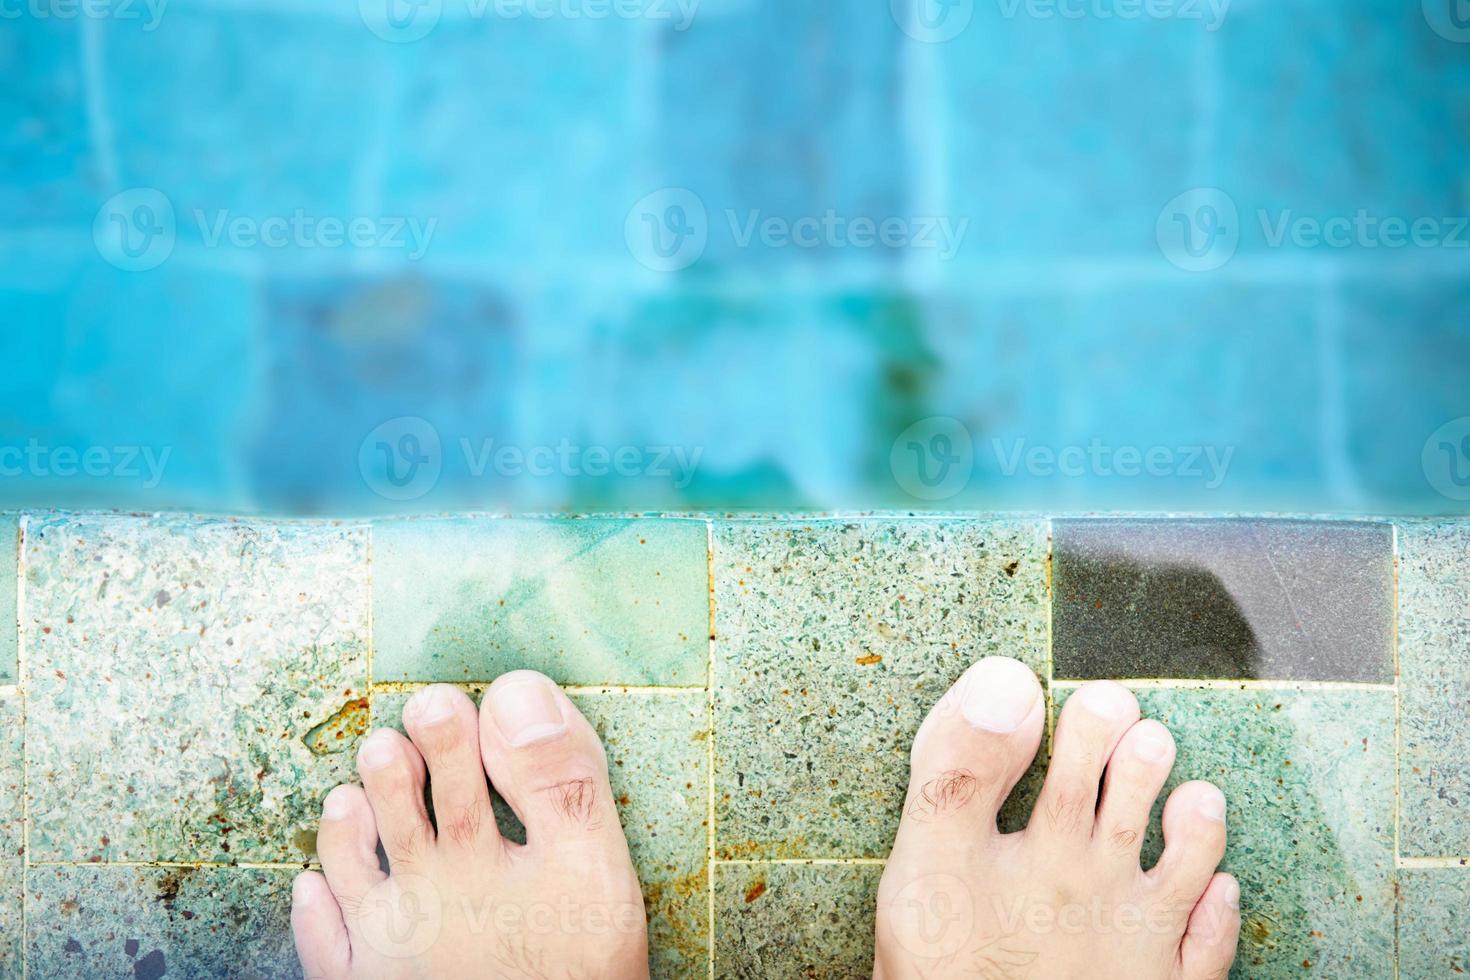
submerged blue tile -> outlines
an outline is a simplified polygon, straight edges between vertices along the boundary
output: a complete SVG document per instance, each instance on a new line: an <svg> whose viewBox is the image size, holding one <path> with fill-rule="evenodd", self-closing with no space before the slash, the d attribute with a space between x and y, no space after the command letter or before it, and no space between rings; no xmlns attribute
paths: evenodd
<svg viewBox="0 0 1470 980"><path fill-rule="evenodd" d="M701 5L695 25L687 31L663 30L658 37L657 140L645 153L646 194L666 187L692 190L706 224L708 237L697 270L804 265L880 266L892 262L898 251L853 235L849 221L912 217L906 191L908 162L902 151L900 37L885 8L848 2L813 5L753 0ZM804 219L822 221L830 212L835 220L802 245L759 230L771 218L783 226Z"/></svg>
<svg viewBox="0 0 1470 980"><path fill-rule="evenodd" d="M1053 523L1053 655L1055 676L1066 678L1146 677L1255 678L1392 683L1393 677L1394 598L1392 528L1385 524L1320 521L1226 520L1097 520L1061 520Z"/></svg>

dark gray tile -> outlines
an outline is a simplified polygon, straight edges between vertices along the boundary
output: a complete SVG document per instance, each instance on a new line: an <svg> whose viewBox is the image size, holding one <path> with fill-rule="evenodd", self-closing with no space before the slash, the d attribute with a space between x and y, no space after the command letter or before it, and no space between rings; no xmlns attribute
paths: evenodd
<svg viewBox="0 0 1470 980"><path fill-rule="evenodd" d="M1057 521L1054 526L1053 642L1055 677L1073 679L1116 677L1251 678L1389 683L1393 677L1392 635L1393 621L1392 529L1389 525L1363 522L1216 520L1098 520Z"/></svg>

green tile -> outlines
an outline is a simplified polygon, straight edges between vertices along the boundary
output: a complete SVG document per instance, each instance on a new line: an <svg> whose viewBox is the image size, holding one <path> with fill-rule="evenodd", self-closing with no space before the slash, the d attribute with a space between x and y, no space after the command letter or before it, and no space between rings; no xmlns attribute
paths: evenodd
<svg viewBox="0 0 1470 980"><path fill-rule="evenodd" d="M872 972L877 891L883 868L876 865L817 864L757 864L718 864L715 868L715 977L731 980L810 980L869 977Z"/></svg>
<svg viewBox="0 0 1470 980"><path fill-rule="evenodd" d="M320 795L351 775L354 739L366 723L367 537L364 528L151 519L110 516L58 516L26 525L26 587L28 784L31 858L46 861L299 861L308 856Z"/></svg>
<svg viewBox="0 0 1470 980"><path fill-rule="evenodd" d="M1470 974L1470 867L1457 867L1401 870L1399 874L1399 976L1409 980L1424 978L1456 977Z"/></svg>
<svg viewBox="0 0 1470 980"><path fill-rule="evenodd" d="M13 515L0 515L0 685L15 684L18 677L18 661L17 572L20 544L20 526L18 518Z"/></svg>
<svg viewBox="0 0 1470 980"><path fill-rule="evenodd" d="M1183 781L1206 778L1222 788L1228 799L1229 846L1221 869L1236 874L1242 889L1243 930L1233 977L1270 978L1309 975L1378 979L1392 974L1394 934L1393 767L1394 700L1392 691L1280 691L1174 688L1137 691L1144 715L1167 724L1179 745L1174 771L1158 803L1143 854L1146 866L1156 860L1163 845L1158 823L1166 794ZM1071 691L1056 691L1059 706Z"/></svg>
<svg viewBox="0 0 1470 980"><path fill-rule="evenodd" d="M1400 565L1399 602L1399 641L1401 720L1400 778L1401 782L1400 849L1405 856L1470 856L1470 722L1470 588L1470 522L1403 523L1398 530Z"/></svg>
<svg viewBox="0 0 1470 980"><path fill-rule="evenodd" d="M28 974L33 977L86 980L191 977L228 977L240 980L279 980L301 976L290 933L289 918L292 869L113 867L103 865L31 867L26 890Z"/></svg>
<svg viewBox="0 0 1470 980"><path fill-rule="evenodd" d="M642 885L649 919L651 965L655 977L681 978L703 971L708 957L708 704L700 693L661 694L641 693L575 694L570 697L602 737L609 764L610 779L629 847ZM402 729L401 714L409 694L379 692L373 699L374 724ZM525 831L497 794L493 800L502 831L522 843ZM481 688L467 685L466 690L479 703Z"/></svg>
<svg viewBox="0 0 1470 980"><path fill-rule="evenodd" d="M688 686L704 685L708 661L708 597L707 528L703 521L624 519L553 520L450 519L389 521L374 525L373 539L374 672L376 680L487 681L513 668L537 668L562 683Z"/></svg>
<svg viewBox="0 0 1470 980"><path fill-rule="evenodd" d="M716 524L714 545L717 853L724 858L887 857L906 788L910 743L926 711L970 664L989 654L1009 654L1044 672L1047 628L1046 591L1047 532L1045 522L912 519L808 522L735 522ZM1024 799L1005 820L1009 827L1026 808Z"/></svg>
<svg viewBox="0 0 1470 980"><path fill-rule="evenodd" d="M22 931L23 926L21 913L24 877L23 804L23 707L20 695L12 693L0 696L0 977L20 976L21 965Z"/></svg>

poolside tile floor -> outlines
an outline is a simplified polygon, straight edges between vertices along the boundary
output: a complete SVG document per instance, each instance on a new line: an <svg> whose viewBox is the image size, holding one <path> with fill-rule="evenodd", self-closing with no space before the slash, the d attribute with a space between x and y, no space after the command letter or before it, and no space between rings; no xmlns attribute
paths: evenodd
<svg viewBox="0 0 1470 980"><path fill-rule="evenodd" d="M315 861L312 827L324 792L350 776L354 746L370 725L394 725L409 693L431 680L454 680L475 695L501 670L534 665L559 679L605 738L620 809L649 908L656 977L861 977L871 957L872 899L905 788L907 741L928 707L973 658L1004 652L1034 666L1056 707L1089 675L1118 676L1175 734L1181 749L1172 782L1209 777L1228 791L1232 837L1224 866L1242 878L1246 923L1236 977L1390 977L1432 977L1465 969L1470 836L1465 815L1470 524L1422 522L1082 522L1041 518L664 519L526 520L463 518L368 523L231 521L93 514L23 513L13 622L0 641L18 649L18 683L0 688L0 893L0 976L105 976L296 976L285 916L291 875ZM1237 651L1244 621L1257 641L1251 658L1214 658L1195 678L1147 629ZM1106 550L1142 566L1123 578L1063 563ZM1104 602L1099 616L1064 607L1069 586ZM1033 774L1005 818L1019 826L1036 788ZM1235 562L1229 541L1255 541L1258 561ZM1178 586L1212 577L1221 587L1204 595ZM1068 551L1082 533L1108 546ZM1240 616L1219 618L1222 598L1234 599Z"/></svg>

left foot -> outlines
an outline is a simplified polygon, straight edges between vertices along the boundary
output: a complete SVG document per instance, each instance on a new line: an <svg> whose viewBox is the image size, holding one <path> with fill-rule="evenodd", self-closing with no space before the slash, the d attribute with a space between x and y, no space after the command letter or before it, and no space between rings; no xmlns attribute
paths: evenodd
<svg viewBox="0 0 1470 980"><path fill-rule="evenodd" d="M642 897L610 790L604 750L590 725L553 681L532 671L518 671L502 676L487 690L480 710L457 688L438 684L418 692L403 709L408 739L393 730L376 730L359 747L358 766L363 785L341 785L326 796L317 843L323 873L305 872L295 882L291 923L306 977L327 980L367 978L449 978L648 977L646 923ZM520 846L501 837L491 807L486 773L526 828L527 843ZM436 814L432 824L425 808L425 773ZM389 862L384 873L377 851L380 841Z"/></svg>

